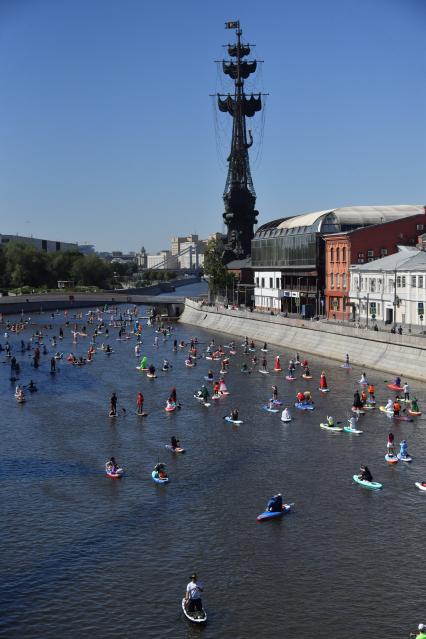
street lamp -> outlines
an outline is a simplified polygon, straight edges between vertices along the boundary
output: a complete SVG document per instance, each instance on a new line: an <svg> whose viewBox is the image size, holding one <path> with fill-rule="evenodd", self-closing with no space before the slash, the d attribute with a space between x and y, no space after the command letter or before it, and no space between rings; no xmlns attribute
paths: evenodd
<svg viewBox="0 0 426 639"><path fill-rule="evenodd" d="M297 300L298 310L299 315L301 315L301 281L302 277L298 277L297 280L298 296Z"/></svg>
<svg viewBox="0 0 426 639"><path fill-rule="evenodd" d="M367 293L367 295L362 299L366 300L366 327L368 330L369 318L369 293Z"/></svg>

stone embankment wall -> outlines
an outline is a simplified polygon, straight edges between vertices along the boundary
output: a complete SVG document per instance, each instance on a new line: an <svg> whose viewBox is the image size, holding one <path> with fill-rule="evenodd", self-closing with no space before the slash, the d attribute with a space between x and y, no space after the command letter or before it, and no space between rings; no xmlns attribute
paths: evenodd
<svg viewBox="0 0 426 639"><path fill-rule="evenodd" d="M199 302L187 298L184 311L179 321L185 323L201 327L205 329L241 337L247 336L251 339L289 349L292 355L297 351L302 355L309 353L343 363L347 352L353 364L415 379L426 380L426 338L369 331L323 322L313 322L260 314L242 310L233 310L206 306Z"/></svg>

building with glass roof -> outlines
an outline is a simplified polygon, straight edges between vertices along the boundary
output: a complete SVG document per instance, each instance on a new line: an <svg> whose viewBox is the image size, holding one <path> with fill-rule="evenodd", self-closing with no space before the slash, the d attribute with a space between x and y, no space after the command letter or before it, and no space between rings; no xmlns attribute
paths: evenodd
<svg viewBox="0 0 426 639"><path fill-rule="evenodd" d="M384 206L357 206L331 209L278 219L264 224L258 229L252 242L252 267L254 271L255 287L255 307L267 310L294 312L307 316L323 314L325 278L325 259L324 236L333 233L344 232L367 226L376 225L376 232L380 232L380 224L424 213L424 205L386 205Z"/></svg>

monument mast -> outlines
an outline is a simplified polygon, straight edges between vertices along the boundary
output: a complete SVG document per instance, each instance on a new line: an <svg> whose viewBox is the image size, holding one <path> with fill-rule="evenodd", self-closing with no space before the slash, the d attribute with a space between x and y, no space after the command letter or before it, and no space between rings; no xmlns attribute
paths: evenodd
<svg viewBox="0 0 426 639"><path fill-rule="evenodd" d="M250 256L251 252L251 241L254 235L254 226L257 221L258 212L255 208L256 196L251 174L248 150L253 144L251 129L247 131L246 118L250 118L262 109L261 94L247 96L244 89L244 81L257 69L257 61L244 60L250 53L250 46L241 42L242 32L239 21L225 22L225 28L236 30L236 43L227 45L227 50L231 60L222 60L222 69L224 74L229 76L234 82L234 89L233 94L217 94L218 105L219 111L228 113L233 118L231 149L228 158L228 170L223 197L225 208L223 218L227 228L227 235L223 257L225 263Z"/></svg>

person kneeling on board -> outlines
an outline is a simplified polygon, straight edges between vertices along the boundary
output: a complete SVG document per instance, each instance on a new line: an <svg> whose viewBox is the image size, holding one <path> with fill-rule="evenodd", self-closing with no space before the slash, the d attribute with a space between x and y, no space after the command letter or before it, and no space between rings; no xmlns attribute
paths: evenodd
<svg viewBox="0 0 426 639"><path fill-rule="evenodd" d="M269 501L267 505L266 510L269 512L281 512L282 510L283 502L281 493L277 493L279 494L273 496Z"/></svg>
<svg viewBox="0 0 426 639"><path fill-rule="evenodd" d="M371 473L367 466L361 465L360 468L360 473L358 476L358 478L365 481L372 482L373 478Z"/></svg>

